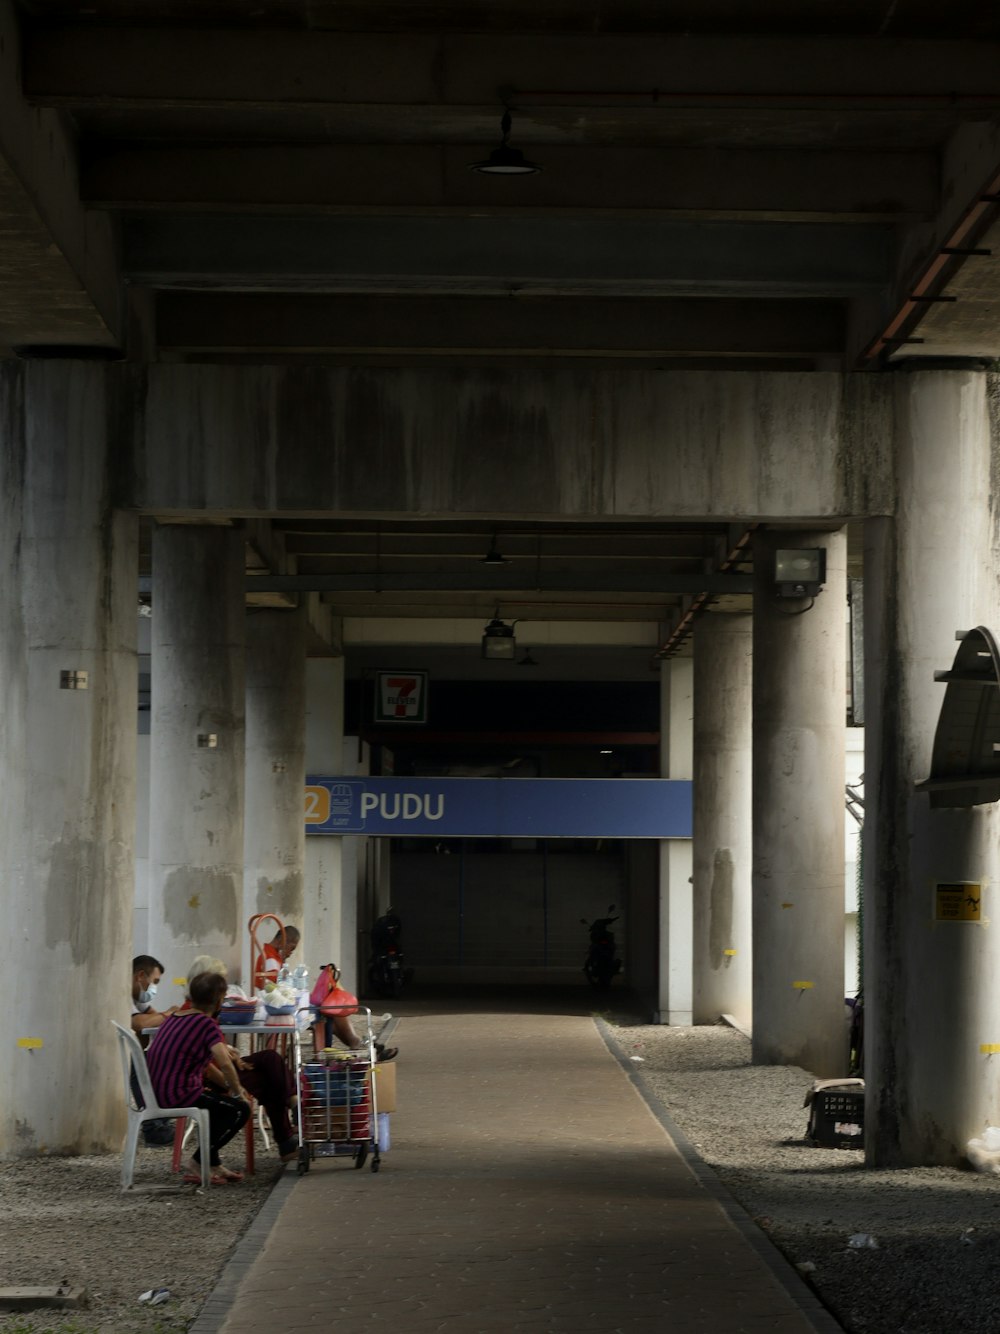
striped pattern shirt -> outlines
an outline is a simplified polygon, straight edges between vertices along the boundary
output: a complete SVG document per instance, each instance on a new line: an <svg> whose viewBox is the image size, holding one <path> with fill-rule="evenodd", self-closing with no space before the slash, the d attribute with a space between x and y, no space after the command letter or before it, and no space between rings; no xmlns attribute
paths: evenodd
<svg viewBox="0 0 1000 1334"><path fill-rule="evenodd" d="M204 1072L214 1046L225 1040L215 1019L198 1011L189 1011L169 1016L158 1029L147 1053L147 1064L158 1103L164 1107L192 1106L204 1088Z"/></svg>

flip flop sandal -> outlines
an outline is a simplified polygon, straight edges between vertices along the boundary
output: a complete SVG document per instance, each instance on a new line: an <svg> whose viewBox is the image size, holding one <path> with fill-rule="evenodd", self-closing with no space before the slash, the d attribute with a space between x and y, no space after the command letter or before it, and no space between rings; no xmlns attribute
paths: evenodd
<svg viewBox="0 0 1000 1334"><path fill-rule="evenodd" d="M377 1050L377 1062L379 1063L392 1061L398 1054L398 1048L392 1047L379 1047Z"/></svg>
<svg viewBox="0 0 1000 1334"><path fill-rule="evenodd" d="M200 1173L188 1173L183 1178L184 1184L202 1185L202 1180ZM230 1183L228 1178L212 1173L209 1179L209 1185L226 1185Z"/></svg>

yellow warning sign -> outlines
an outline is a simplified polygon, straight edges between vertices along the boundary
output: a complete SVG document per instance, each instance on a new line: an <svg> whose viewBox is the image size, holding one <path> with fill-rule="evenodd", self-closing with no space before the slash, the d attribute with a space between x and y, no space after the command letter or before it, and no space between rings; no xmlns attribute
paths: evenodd
<svg viewBox="0 0 1000 1334"><path fill-rule="evenodd" d="M31 1050L43 1048L43 1039L36 1037L22 1037L17 1039L17 1048L26 1049Z"/></svg>
<svg viewBox="0 0 1000 1334"><path fill-rule="evenodd" d="M981 922L982 884L978 882L936 882L935 887L935 920L940 921L965 922Z"/></svg>

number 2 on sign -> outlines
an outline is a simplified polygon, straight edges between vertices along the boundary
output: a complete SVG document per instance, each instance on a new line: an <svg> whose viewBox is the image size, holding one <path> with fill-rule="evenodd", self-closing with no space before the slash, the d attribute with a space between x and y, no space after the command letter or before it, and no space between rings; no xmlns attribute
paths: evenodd
<svg viewBox="0 0 1000 1334"><path fill-rule="evenodd" d="M320 786L306 786L305 791L305 823L310 824L323 824L330 818L330 794L327 788Z"/></svg>

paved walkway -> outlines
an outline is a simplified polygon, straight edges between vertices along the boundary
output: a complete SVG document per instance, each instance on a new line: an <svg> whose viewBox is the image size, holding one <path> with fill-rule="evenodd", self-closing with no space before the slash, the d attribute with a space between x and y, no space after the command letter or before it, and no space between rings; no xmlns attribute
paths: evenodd
<svg viewBox="0 0 1000 1334"><path fill-rule="evenodd" d="M392 1147L377 1175L341 1159L318 1159L309 1173L278 1188L271 1214L248 1239L194 1330L239 1334L291 1334L323 1328L341 1334L372 1330L466 1334L487 1331L709 1334L814 1334L838 1329L796 1277L781 1278L783 1264L696 1178L588 1016L569 1014L424 1014L404 1017L397 1029L399 1109L392 1117Z"/></svg>

